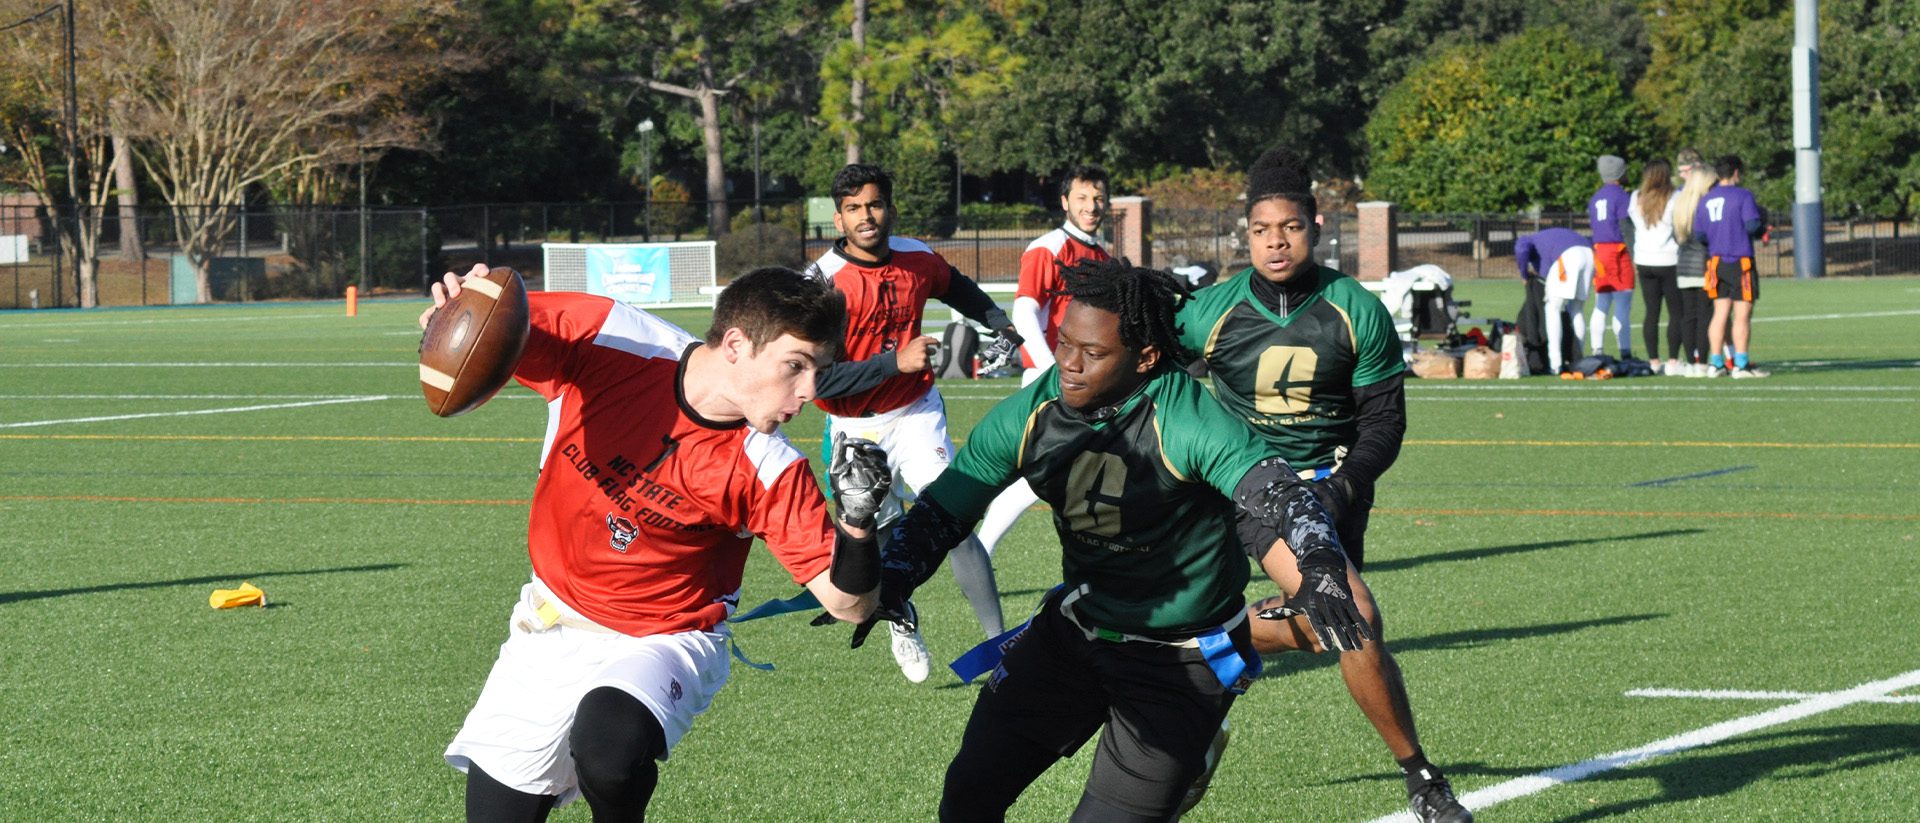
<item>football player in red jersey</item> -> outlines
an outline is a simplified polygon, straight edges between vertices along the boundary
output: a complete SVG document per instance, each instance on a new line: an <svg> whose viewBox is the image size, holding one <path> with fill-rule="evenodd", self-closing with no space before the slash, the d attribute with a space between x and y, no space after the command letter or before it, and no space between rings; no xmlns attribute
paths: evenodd
<svg viewBox="0 0 1920 823"><path fill-rule="evenodd" d="M712 326L703 340L641 310L596 295L550 292L530 293L530 336L513 377L546 399L549 417L527 535L533 575L512 609L510 633L474 706L444 757L467 774L466 810L469 821L541 821L554 806L584 795L597 819L641 820L658 780L658 766L729 677L728 620L738 603L744 565L755 536L836 617L855 621L873 613L879 554L871 531L889 482L884 456L869 444L839 442L830 472L840 515L836 524L802 453L777 431L813 398L816 371L833 360L845 316L844 301L830 289L790 269L764 268L736 278L717 298ZM436 310L461 288L451 273L433 289Z"/></svg>
<svg viewBox="0 0 1920 823"><path fill-rule="evenodd" d="M835 227L844 235L808 268L808 274L831 285L846 296L849 321L846 332L846 359L858 361L899 349L922 337L921 329L926 302L933 297L999 333L984 360L1010 357L1022 340L1007 316L981 288L921 241L892 235L895 217L891 175L878 167L853 163L834 176ZM868 390L814 399L828 415L827 432L877 443L887 456L893 476L893 498L886 521L946 468L955 450L948 435L944 404L931 371L893 375ZM988 556L978 540L970 537L954 554L954 575L988 638L1003 631L998 594ZM930 657L915 625L890 621L893 655L908 679L918 683L928 678Z"/></svg>
<svg viewBox="0 0 1920 823"><path fill-rule="evenodd" d="M1063 225L1036 238L1021 256L1018 291L1011 314L1016 328L1025 340L1021 348L1025 368L1022 375L1022 386L1028 385L1055 363L1051 351L1058 342L1059 332L1069 301L1062 271L1082 261L1101 262L1112 258L1098 235L1109 213L1108 172L1098 165L1080 165L1073 168L1060 183L1060 205L1066 217ZM996 498L981 521L978 536L990 559L1002 537L1039 498L1024 481L1017 481Z"/></svg>

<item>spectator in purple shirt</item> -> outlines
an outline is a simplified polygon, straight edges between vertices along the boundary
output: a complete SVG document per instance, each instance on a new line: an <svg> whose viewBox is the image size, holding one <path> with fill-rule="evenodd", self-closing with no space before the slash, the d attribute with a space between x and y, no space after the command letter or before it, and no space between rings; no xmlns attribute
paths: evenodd
<svg viewBox="0 0 1920 823"><path fill-rule="evenodd" d="M1705 292L1713 302L1713 313L1708 330L1710 376L1730 375L1736 378L1766 377L1770 373L1750 367L1749 354L1752 308L1759 295L1759 283L1753 264L1753 239L1765 233L1764 215L1751 192L1740 185L1744 166L1738 156L1726 155L1713 164L1719 182L1702 197L1696 209L1692 232L1707 246ZM1732 364L1725 363L1723 347L1730 333L1734 353Z"/></svg>
<svg viewBox="0 0 1920 823"><path fill-rule="evenodd" d="M1560 374L1565 364L1565 352L1563 348L1563 327L1569 319L1577 351L1581 349L1584 301L1591 289L1594 267L1593 249L1587 239L1571 229L1551 228L1516 239L1515 254L1519 272L1527 284L1529 305L1536 291L1540 293L1544 306L1545 341L1549 374Z"/></svg>
<svg viewBox="0 0 1920 823"><path fill-rule="evenodd" d="M1605 332L1610 324L1622 359L1632 358L1631 301L1635 283L1635 270L1625 242L1624 226L1629 217L1630 196L1621 183L1628 165L1621 157L1605 155L1597 159L1597 170L1603 184L1589 200L1587 211L1592 233L1594 310L1587 342L1591 345L1591 354L1602 353Z"/></svg>

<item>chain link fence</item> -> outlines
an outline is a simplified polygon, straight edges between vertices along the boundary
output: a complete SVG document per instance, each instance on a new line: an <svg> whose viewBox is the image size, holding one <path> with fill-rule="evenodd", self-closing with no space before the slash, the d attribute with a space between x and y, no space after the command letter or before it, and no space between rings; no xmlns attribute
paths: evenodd
<svg viewBox="0 0 1920 823"><path fill-rule="evenodd" d="M708 239L708 203L655 201L599 204L480 204L442 207L254 206L234 209L234 229L208 267L213 300L338 299L350 285L367 295L420 293L443 271L462 271L476 263L513 266L537 286L543 274L541 243L649 242ZM96 280L100 306L137 306L195 302L197 282L180 244L173 213L165 207L144 207L124 217L117 207L102 214ZM1562 213L1533 216L1403 213L1398 220L1397 267L1436 263L1458 279L1516 277L1512 254L1515 237L1554 225L1586 230L1584 214ZM0 197L0 309L79 306L73 261L63 254L54 229L67 219L17 196ZM810 215L805 200L724 203L729 232L716 241L720 278L762 265L802 266L829 248L839 234L817 209ZM985 218L972 214L947 237L923 238L961 271L986 285L1007 289L1017 282L1020 256L1033 239L1063 224L1063 215L1027 208ZM1156 268L1199 266L1215 274L1230 274L1248 265L1243 214L1237 206L1220 209L1155 209L1148 239ZM1920 274L1920 226L1884 219L1828 220L1824 242L1829 276ZM1322 262L1348 272L1357 271L1356 219L1351 214L1325 213L1316 255ZM1762 277L1793 275L1792 227L1783 214L1755 258Z"/></svg>

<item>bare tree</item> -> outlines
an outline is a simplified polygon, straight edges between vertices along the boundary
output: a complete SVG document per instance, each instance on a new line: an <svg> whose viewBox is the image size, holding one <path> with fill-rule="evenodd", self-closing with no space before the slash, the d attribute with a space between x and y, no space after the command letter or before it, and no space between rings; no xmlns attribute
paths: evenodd
<svg viewBox="0 0 1920 823"><path fill-rule="evenodd" d="M76 18L73 47L79 55L73 78L68 75L66 28L58 11L71 11L58 5L45 7L39 21L24 19L0 37L0 56L4 56L6 78L0 81L0 135L19 150L19 180L50 206L61 206L54 228L64 256L73 262L79 306L91 308L98 303L98 249L104 206L111 193L107 178L112 165L107 96L110 87L101 69L111 61L102 51L101 18ZM75 108L71 120L63 114L71 82ZM11 12L22 11L16 3L0 5Z"/></svg>
<svg viewBox="0 0 1920 823"><path fill-rule="evenodd" d="M129 91L126 123L141 147L138 153L172 211L176 233L197 276L199 300L212 300L207 269L236 227L237 209L251 187L358 162L364 153L420 144L426 139L420 119L405 107L405 95L447 68L430 33L455 14L453 0L147 0L130 10L122 28L129 69L121 81Z"/></svg>

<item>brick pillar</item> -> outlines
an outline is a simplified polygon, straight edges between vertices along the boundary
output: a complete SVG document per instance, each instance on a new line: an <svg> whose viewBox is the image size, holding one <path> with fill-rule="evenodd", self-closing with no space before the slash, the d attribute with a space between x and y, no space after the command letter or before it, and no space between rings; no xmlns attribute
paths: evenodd
<svg viewBox="0 0 1920 823"><path fill-rule="evenodd" d="M1358 271L1354 274L1360 281L1384 280L1397 266L1397 207L1392 202L1370 201L1358 204Z"/></svg>
<svg viewBox="0 0 1920 823"><path fill-rule="evenodd" d="M1110 202L1111 218L1113 225L1113 252L1116 256L1128 258L1135 266L1152 267L1151 228L1151 199L1139 196L1113 197Z"/></svg>

